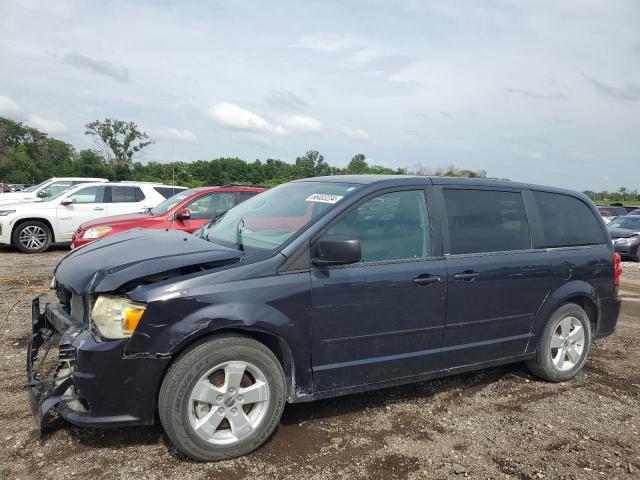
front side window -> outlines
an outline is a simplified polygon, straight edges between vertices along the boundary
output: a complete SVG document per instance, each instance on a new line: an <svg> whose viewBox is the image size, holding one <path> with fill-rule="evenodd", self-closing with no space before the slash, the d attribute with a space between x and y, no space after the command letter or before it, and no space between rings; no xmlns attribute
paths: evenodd
<svg viewBox="0 0 640 480"><path fill-rule="evenodd" d="M330 228L326 235L339 234L357 238L361 248L361 262L372 262L423 258L431 255L430 229L428 223L425 195L423 190L410 190L387 193L377 196L363 203L351 211Z"/></svg>
<svg viewBox="0 0 640 480"><path fill-rule="evenodd" d="M184 190L168 198L150 210L150 213L155 216L163 215L170 211L186 199L195 194L198 190L192 189L188 190Z"/></svg>
<svg viewBox="0 0 640 480"><path fill-rule="evenodd" d="M38 196L41 198L49 198L58 196L59 194L68 190L73 186L73 181L57 181L52 183L38 192Z"/></svg>
<svg viewBox="0 0 640 480"><path fill-rule="evenodd" d="M210 219L232 208L235 204L235 192L221 192L219 193L215 193L203 195L187 205L187 207L191 213L191 219Z"/></svg>
<svg viewBox="0 0 640 480"><path fill-rule="evenodd" d="M466 254L503 251L520 250L531 248L530 232L522 195L517 192L465 189L444 189L443 193L449 232L450 254Z"/></svg>
<svg viewBox="0 0 640 480"><path fill-rule="evenodd" d="M104 203L104 187L98 186L91 186L89 187L83 188L77 191L68 197L75 204L100 203Z"/></svg>
<svg viewBox="0 0 640 480"><path fill-rule="evenodd" d="M590 208L583 202L577 198L568 195L552 193L533 191L533 196L537 204L543 226L544 240L543 247L556 247L590 245L606 243L607 240L603 232L600 219L596 217Z"/></svg>
<svg viewBox="0 0 640 480"><path fill-rule="evenodd" d="M328 210L358 189L361 185L338 182L299 181L283 184L259 194L237 205L215 221L202 228L198 235L214 243L249 250L267 251L276 249L307 226L312 220Z"/></svg>

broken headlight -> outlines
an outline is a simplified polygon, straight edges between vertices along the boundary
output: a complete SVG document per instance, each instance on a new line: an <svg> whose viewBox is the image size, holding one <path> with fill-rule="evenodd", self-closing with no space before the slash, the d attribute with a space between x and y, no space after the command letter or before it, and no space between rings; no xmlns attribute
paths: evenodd
<svg viewBox="0 0 640 480"><path fill-rule="evenodd" d="M100 295L95 302L92 311L92 320L102 336L106 339L118 339L130 337L137 326L145 311L146 305L134 302L122 297L107 295Z"/></svg>

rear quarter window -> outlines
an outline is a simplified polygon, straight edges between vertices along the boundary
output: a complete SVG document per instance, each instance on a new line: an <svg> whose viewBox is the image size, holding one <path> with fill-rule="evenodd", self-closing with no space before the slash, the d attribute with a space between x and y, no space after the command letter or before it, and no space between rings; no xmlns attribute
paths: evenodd
<svg viewBox="0 0 640 480"><path fill-rule="evenodd" d="M601 221L587 205L579 199L568 195L536 191L532 193L538 208L543 228L543 247L556 247L590 245L606 243L607 240L601 227Z"/></svg>
<svg viewBox="0 0 640 480"><path fill-rule="evenodd" d="M171 197L177 193L185 190L184 188L162 187L153 187L155 191L164 197L165 199Z"/></svg>

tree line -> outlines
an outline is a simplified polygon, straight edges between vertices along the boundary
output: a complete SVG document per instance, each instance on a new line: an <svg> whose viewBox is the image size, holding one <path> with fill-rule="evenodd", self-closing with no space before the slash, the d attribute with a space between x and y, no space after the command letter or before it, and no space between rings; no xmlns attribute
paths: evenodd
<svg viewBox="0 0 640 480"><path fill-rule="evenodd" d="M296 158L295 163L289 163L279 159L270 158L248 162L238 158L228 157L188 162L140 162L136 158L140 152L154 141L134 123L111 119L97 120L86 125L85 133L95 141L97 148L77 150L69 143L53 138L38 130L8 118L0 117L0 183L35 183L54 176L102 177L112 180L127 180L154 181L191 187L234 183L272 186L295 179L326 175L349 174L405 174L486 177L486 172L463 169L453 166L438 168L426 167L419 163L411 167L394 169L370 164L362 153L356 154L344 168L330 165L321 153L311 150Z"/></svg>

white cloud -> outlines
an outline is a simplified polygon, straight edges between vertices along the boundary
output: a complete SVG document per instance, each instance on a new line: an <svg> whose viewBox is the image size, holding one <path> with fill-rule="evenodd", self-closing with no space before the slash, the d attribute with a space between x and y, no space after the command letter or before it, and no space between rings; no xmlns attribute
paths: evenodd
<svg viewBox="0 0 640 480"><path fill-rule="evenodd" d="M322 124L317 120L308 116L294 115L281 115L278 123L270 122L261 116L255 113L231 103L218 103L210 106L207 112L208 116L214 120L220 126L226 128L260 134L281 135L286 135L296 133L305 133L318 132L322 130Z"/></svg>
<svg viewBox="0 0 640 480"><path fill-rule="evenodd" d="M198 143L199 141L195 133L189 130L181 130L173 128L168 128L168 129L157 131L152 133L152 137L153 136L163 139L170 140L175 140L180 142L189 143Z"/></svg>
<svg viewBox="0 0 640 480"><path fill-rule="evenodd" d="M309 116L295 115L282 115L280 118L282 126L289 132L309 133L322 131L323 126L321 122Z"/></svg>
<svg viewBox="0 0 640 480"><path fill-rule="evenodd" d="M4 115L8 116L17 114L21 109L19 105L14 101L10 98L6 96L0 95L0 115Z"/></svg>
<svg viewBox="0 0 640 480"><path fill-rule="evenodd" d="M55 120L47 119L38 115L33 114L29 115L26 123L34 128L38 129L50 134L55 134L64 133L68 131L67 126L63 123L59 121Z"/></svg>
<svg viewBox="0 0 640 480"><path fill-rule="evenodd" d="M299 38L296 44L296 46L313 50L325 52L332 52L358 47L362 42L352 36L320 34L306 34Z"/></svg>
<svg viewBox="0 0 640 480"><path fill-rule="evenodd" d="M341 130L342 133L348 137L352 139L361 140L366 140L370 137L369 136L367 132L361 129L352 129L348 127L343 127Z"/></svg>

